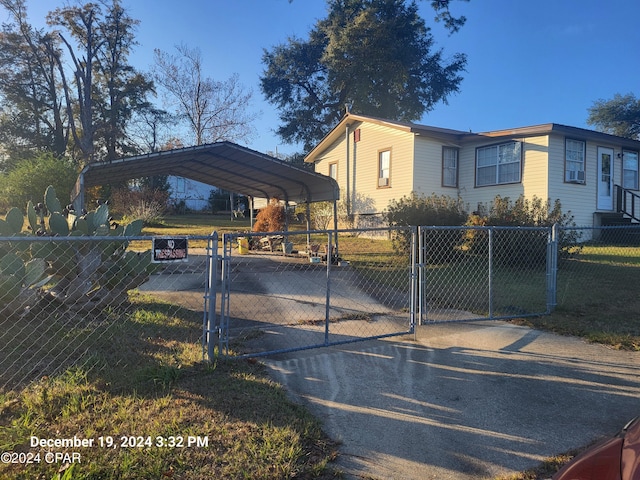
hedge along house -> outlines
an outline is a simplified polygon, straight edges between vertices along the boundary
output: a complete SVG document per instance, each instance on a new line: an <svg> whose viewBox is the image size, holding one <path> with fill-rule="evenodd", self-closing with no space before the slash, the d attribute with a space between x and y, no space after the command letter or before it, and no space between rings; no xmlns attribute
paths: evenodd
<svg viewBox="0 0 640 480"><path fill-rule="evenodd" d="M497 195L515 200L520 196L561 201L563 213L571 212L578 226L603 226L617 217L640 222L639 162L640 142L595 131L551 123L535 126L480 133L474 133L393 121L360 115L348 114L305 158L306 162L314 163L316 172L330 176L338 181L348 212L360 218L379 218L391 200L400 198L411 193L444 195L461 198L471 211L490 204Z"/></svg>
<svg viewBox="0 0 640 480"><path fill-rule="evenodd" d="M308 208L310 203L327 201L333 203L336 212L336 203L340 197L340 191L335 179L299 168L270 156L230 142L219 142L210 144L157 152L105 162L88 164L80 173L71 199L78 212L84 205L84 191L86 187L130 180L146 176L163 175L182 177L247 196L250 200L251 219L253 223L253 200L262 200L263 204L275 198L285 203L305 204Z"/></svg>

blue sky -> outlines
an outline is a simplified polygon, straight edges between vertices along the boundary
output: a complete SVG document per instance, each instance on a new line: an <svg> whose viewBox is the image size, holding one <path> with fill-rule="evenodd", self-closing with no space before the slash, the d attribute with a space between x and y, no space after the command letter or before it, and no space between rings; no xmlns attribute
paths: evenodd
<svg viewBox="0 0 640 480"><path fill-rule="evenodd" d="M440 104L416 123L463 130L488 131L554 122L586 128L587 111L596 99L610 99L615 93L640 95L640 66L638 50L640 46L640 2L633 0L477 0L454 2L454 13L466 15L467 23L458 34L449 35L442 25L434 22L429 0L419 0L419 5L439 47L449 56L459 51L468 54L468 64L459 93L449 98L448 105ZM221 0L122 0L132 17L140 20L137 36L139 43L131 59L138 70L148 70L152 64L154 47L170 52L180 43L201 49L207 76L222 80L237 72L242 84L254 93L253 109L261 113L255 125L257 134L245 144L261 152L295 153L298 147L284 144L274 133L278 123L277 111L264 100L259 89L259 78L263 70L261 59L264 50L285 42L290 35L305 38L317 20L326 16L325 0ZM32 0L28 2L31 21L35 24L60 1Z"/></svg>

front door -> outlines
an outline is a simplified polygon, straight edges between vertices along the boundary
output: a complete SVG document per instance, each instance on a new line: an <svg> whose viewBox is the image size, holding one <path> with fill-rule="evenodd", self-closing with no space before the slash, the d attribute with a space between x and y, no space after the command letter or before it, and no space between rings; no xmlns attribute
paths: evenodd
<svg viewBox="0 0 640 480"><path fill-rule="evenodd" d="M613 156L614 154L613 149L608 148L598 147L598 158L597 167L598 171L597 184L597 209L609 211L613 209Z"/></svg>

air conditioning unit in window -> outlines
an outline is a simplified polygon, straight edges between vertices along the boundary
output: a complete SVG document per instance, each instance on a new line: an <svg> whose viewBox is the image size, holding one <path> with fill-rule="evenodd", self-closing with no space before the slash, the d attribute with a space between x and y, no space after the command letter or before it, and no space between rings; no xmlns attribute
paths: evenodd
<svg viewBox="0 0 640 480"><path fill-rule="evenodd" d="M389 178L388 178L382 177L384 178L379 178L378 182L378 186L380 187L384 186L388 186L389 184Z"/></svg>
<svg viewBox="0 0 640 480"><path fill-rule="evenodd" d="M568 171L567 174L567 182L576 183L584 183L585 179L585 172L583 171Z"/></svg>

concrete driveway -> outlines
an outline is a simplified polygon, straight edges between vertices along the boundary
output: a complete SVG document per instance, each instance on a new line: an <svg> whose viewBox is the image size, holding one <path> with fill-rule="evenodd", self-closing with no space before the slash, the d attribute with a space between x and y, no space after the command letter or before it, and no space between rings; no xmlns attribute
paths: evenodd
<svg viewBox="0 0 640 480"><path fill-rule="evenodd" d="M285 386L294 398L306 405L324 424L326 432L334 439L342 442L337 466L350 478L383 479L432 479L445 480L490 479L536 466L544 458L584 445L602 436L613 434L635 415L640 415L640 353L623 352L502 322L461 323L420 327L416 338L398 338L288 354L264 360L274 379Z"/></svg>

